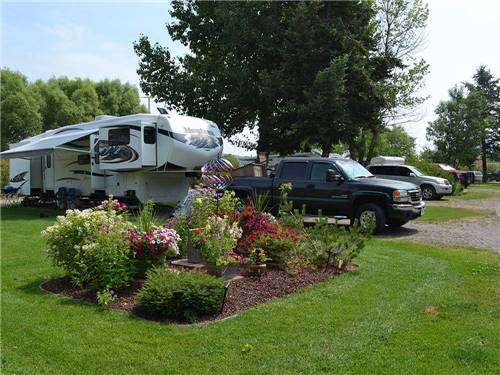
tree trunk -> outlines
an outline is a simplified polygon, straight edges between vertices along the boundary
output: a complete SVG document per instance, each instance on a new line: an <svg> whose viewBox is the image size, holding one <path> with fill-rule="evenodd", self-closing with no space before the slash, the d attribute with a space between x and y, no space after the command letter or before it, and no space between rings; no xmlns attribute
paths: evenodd
<svg viewBox="0 0 500 375"><path fill-rule="evenodd" d="M359 144L359 154L358 161L359 163L364 164L365 151L366 147L365 142L366 135L365 131L362 130L361 136Z"/></svg>
<svg viewBox="0 0 500 375"><path fill-rule="evenodd" d="M366 160L366 161L368 165L369 161L373 158L374 154L375 147L378 141L379 135L377 132L373 132L372 130L372 137L369 148Z"/></svg>
<svg viewBox="0 0 500 375"><path fill-rule="evenodd" d="M355 160L356 160L357 154L353 143L351 142L348 144L349 154L350 159Z"/></svg>
<svg viewBox="0 0 500 375"><path fill-rule="evenodd" d="M488 177L487 168L487 158L486 151L487 153L486 147L486 143L484 135L481 140L481 149L482 167L482 171L483 175L482 178L482 182L487 182Z"/></svg>
<svg viewBox="0 0 500 375"><path fill-rule="evenodd" d="M329 143L327 144L323 144L322 147L322 157L329 157L329 156L331 149L331 144Z"/></svg>

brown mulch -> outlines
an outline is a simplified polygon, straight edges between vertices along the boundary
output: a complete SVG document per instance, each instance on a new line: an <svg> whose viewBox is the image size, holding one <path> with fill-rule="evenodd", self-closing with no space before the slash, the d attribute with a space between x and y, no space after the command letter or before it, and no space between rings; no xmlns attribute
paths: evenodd
<svg viewBox="0 0 500 375"><path fill-rule="evenodd" d="M260 277L252 276L236 280L230 283L223 309L219 314L202 318L198 322L219 320L230 317L276 297L281 297L295 292L301 289L330 279L338 275L342 272L337 269L329 268L325 273L324 270L316 271L301 269L296 275L292 276L283 270L275 268L269 268ZM89 288L79 288L72 285L69 277L47 280L40 286L43 290L71 298L96 304L96 290ZM111 308L128 312L139 317L162 322L173 322L172 320L158 319L147 315L137 307L136 293L143 285L145 279L134 279L128 288L117 293Z"/></svg>

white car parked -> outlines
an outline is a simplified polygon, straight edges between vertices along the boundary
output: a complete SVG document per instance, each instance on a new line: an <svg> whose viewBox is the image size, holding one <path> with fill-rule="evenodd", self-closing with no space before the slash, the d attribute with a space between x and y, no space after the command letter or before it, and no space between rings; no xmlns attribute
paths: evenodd
<svg viewBox="0 0 500 375"><path fill-rule="evenodd" d="M367 168L371 173L380 178L403 181L414 183L416 185L421 187L423 200L427 200L440 199L443 195L452 195L452 186L448 180L443 178L426 175L414 166L404 164L405 162L404 158L396 157L387 157L379 156L372 159L370 164Z"/></svg>

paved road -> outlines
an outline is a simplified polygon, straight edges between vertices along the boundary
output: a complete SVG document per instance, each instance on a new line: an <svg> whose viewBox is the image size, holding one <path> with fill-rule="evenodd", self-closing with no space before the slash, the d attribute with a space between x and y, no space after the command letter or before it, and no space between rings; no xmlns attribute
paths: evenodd
<svg viewBox="0 0 500 375"><path fill-rule="evenodd" d="M486 209L495 213L490 216L478 218L470 218L444 223L419 223L411 222L400 228L387 230L379 237L407 239L414 241L435 244L454 245L489 249L500 253L500 200L443 200L441 201L428 202L428 206L470 207L475 208ZM500 191L491 190L500 195Z"/></svg>

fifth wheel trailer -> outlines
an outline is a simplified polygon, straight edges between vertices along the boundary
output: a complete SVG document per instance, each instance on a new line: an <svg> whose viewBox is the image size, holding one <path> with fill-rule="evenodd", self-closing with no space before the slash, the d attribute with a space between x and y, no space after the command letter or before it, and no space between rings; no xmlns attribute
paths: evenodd
<svg viewBox="0 0 500 375"><path fill-rule="evenodd" d="M157 202L168 202L173 203L181 201L187 193L193 172L199 172L202 165L209 161L221 156L223 148L222 136L216 124L208 120L188 116L170 115L139 114L119 117L111 116L98 116L95 121L66 126L51 130L10 145L10 149L0 154L2 159L10 159L10 179L12 187L19 188L20 195L36 195L42 193L54 196L61 191L72 191L83 197L88 196L105 196L109 195L146 202L149 198Z"/></svg>

